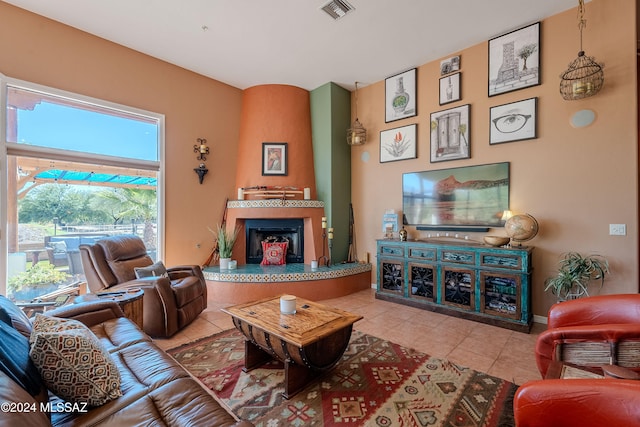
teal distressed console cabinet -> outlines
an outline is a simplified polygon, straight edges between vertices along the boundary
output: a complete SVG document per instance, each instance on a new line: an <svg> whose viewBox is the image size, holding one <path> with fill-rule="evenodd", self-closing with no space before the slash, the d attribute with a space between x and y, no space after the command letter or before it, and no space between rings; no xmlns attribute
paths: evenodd
<svg viewBox="0 0 640 427"><path fill-rule="evenodd" d="M467 241L426 240L422 241L403 241L384 239L377 241L377 287L376 298L486 323L523 332L529 332L532 320L531 305L531 265L532 247L493 247Z"/></svg>

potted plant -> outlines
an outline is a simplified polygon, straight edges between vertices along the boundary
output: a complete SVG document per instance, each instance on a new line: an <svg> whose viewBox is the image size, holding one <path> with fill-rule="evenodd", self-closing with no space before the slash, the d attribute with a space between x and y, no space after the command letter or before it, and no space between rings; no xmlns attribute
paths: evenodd
<svg viewBox="0 0 640 427"><path fill-rule="evenodd" d="M559 262L559 269L556 276L549 278L545 281L545 291L551 291L561 301L576 299L585 296L589 296L588 289L589 284L593 281L599 281L601 286L603 286L605 277L609 272L609 267L608 260L603 256L595 254L593 255L585 255L575 252L569 252L564 255Z"/></svg>
<svg viewBox="0 0 640 427"><path fill-rule="evenodd" d="M229 262L231 259L233 247L236 241L239 231L238 227L234 228L233 231L229 232L224 224L222 225L218 225L217 230L216 236L217 240L217 244L220 260L220 269L229 269Z"/></svg>
<svg viewBox="0 0 640 427"><path fill-rule="evenodd" d="M16 300L29 301L39 296L56 290L69 276L66 272L55 269L55 265L45 262L41 262L30 267L26 270L15 275L9 279L7 289L9 294Z"/></svg>

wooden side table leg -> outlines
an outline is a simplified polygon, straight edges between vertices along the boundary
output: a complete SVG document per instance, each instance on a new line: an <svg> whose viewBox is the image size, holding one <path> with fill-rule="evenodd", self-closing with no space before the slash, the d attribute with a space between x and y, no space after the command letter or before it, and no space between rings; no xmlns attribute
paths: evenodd
<svg viewBox="0 0 640 427"><path fill-rule="evenodd" d="M248 340L245 340L245 365L242 372L247 372L258 367L271 360L271 355L259 347Z"/></svg>
<svg viewBox="0 0 640 427"><path fill-rule="evenodd" d="M304 366L302 366L291 361L284 361L285 377L285 389L282 394L285 399L290 399L307 385L311 379L315 374L312 370Z"/></svg>

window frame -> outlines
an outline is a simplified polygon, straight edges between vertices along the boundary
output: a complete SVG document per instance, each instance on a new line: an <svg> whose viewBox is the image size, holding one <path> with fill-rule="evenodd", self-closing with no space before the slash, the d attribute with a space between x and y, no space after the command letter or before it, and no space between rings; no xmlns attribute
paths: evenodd
<svg viewBox="0 0 640 427"><path fill-rule="evenodd" d="M8 277L8 193L9 173L8 160L9 156L43 157L48 159L70 161L140 169L154 171L158 173L156 192L158 209L157 228L157 243L158 259L163 259L165 251L165 131L165 115L92 97L45 86L9 77L0 73L0 225L0 271L4 272L4 280L0 280L0 294L6 295L6 285ZM7 141L8 111L6 103L8 86L41 92L69 99L152 119L158 122L158 160L154 161L79 152L75 151L35 146Z"/></svg>

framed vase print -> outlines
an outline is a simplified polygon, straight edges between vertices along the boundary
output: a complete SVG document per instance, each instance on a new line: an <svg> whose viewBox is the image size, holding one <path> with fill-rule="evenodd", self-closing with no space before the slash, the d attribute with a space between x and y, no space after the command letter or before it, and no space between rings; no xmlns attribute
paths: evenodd
<svg viewBox="0 0 640 427"><path fill-rule="evenodd" d="M262 144L262 175L282 175L286 177L287 173L288 151L287 153L288 143L270 143L266 142Z"/></svg>
<svg viewBox="0 0 640 427"><path fill-rule="evenodd" d="M439 80L440 84L439 93L440 105L443 105L461 100L461 73L456 73L440 78Z"/></svg>
<svg viewBox="0 0 640 427"><path fill-rule="evenodd" d="M416 132L417 124L413 124L397 128L386 130L380 132L380 163L396 161L417 158L417 153Z"/></svg>
<svg viewBox="0 0 640 427"><path fill-rule="evenodd" d="M537 137L536 131L537 113L537 97L492 107L490 109L490 145L514 141L533 139Z"/></svg>
<svg viewBox="0 0 640 427"><path fill-rule="evenodd" d="M469 158L470 156L470 134L469 130L470 118L470 104L432 113L430 117L430 125L431 133L430 137L431 153L430 162L437 162Z"/></svg>
<svg viewBox="0 0 640 427"><path fill-rule="evenodd" d="M416 70L415 68L385 79L385 123L410 117L417 116L416 99Z"/></svg>
<svg viewBox="0 0 640 427"><path fill-rule="evenodd" d="M533 24L489 40L489 68L488 97L540 84L540 21Z"/></svg>

